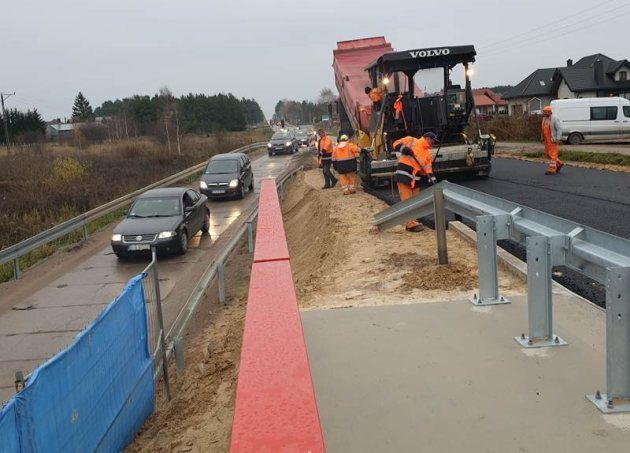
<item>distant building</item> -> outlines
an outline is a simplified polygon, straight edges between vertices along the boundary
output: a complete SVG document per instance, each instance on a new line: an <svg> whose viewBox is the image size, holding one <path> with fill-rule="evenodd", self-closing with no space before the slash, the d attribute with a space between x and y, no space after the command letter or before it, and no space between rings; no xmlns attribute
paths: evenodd
<svg viewBox="0 0 630 453"><path fill-rule="evenodd" d="M75 124L67 123L53 123L47 125L45 135L48 140L62 141L66 140L70 140L74 137L74 132Z"/></svg>
<svg viewBox="0 0 630 453"><path fill-rule="evenodd" d="M478 114L488 115L503 114L507 113L508 107L508 102L506 101L499 95L493 91L487 88L482 88L473 90L473 95L476 109Z"/></svg>
<svg viewBox="0 0 630 453"><path fill-rule="evenodd" d="M538 113L554 99L562 99L596 97L619 96L630 99L630 62L626 60L614 60L602 54L595 54L581 58L575 63L571 60L567 60L567 65L563 67L537 69L521 82L506 92L503 97L508 103L509 114Z"/></svg>

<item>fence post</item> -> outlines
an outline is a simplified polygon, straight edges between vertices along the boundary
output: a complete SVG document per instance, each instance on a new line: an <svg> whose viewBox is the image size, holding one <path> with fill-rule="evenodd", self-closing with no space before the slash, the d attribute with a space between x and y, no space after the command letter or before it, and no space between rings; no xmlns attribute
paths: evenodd
<svg viewBox="0 0 630 453"><path fill-rule="evenodd" d="M499 295L498 280L498 272L496 246L496 242L497 238L495 220L494 216L491 215L477 216L476 228L477 244L478 266L479 296L475 295L468 300L475 305L479 306L509 303L509 300Z"/></svg>
<svg viewBox="0 0 630 453"><path fill-rule="evenodd" d="M160 292L159 281L159 276L157 262L157 253L155 247L152 247L153 279L154 288L156 299L156 308L160 332L161 353L162 359L162 366L167 399L170 401L171 397L168 373L168 368L165 335Z"/></svg>
<svg viewBox="0 0 630 453"><path fill-rule="evenodd" d="M87 224L84 224L82 228L83 232L83 237L84 241L87 241L88 239L88 233Z"/></svg>
<svg viewBox="0 0 630 453"><path fill-rule="evenodd" d="M442 265L448 264L448 258L446 234L445 202L442 188L434 187L433 190L434 214L436 235L437 239L438 263Z"/></svg>
<svg viewBox="0 0 630 453"><path fill-rule="evenodd" d="M253 230L252 221L247 221L246 223L247 233L248 249L249 253L253 253L254 249L253 234Z"/></svg>
<svg viewBox="0 0 630 453"><path fill-rule="evenodd" d="M218 295L220 303L225 303L226 299L225 295L224 280L224 264L221 260L217 264L217 279Z"/></svg>
<svg viewBox="0 0 630 453"><path fill-rule="evenodd" d="M559 337L553 334L552 299L552 263L550 238L542 236L527 237L526 244L527 254L528 314L529 336L522 335L514 338L525 348L537 347L560 346L568 344Z"/></svg>
<svg viewBox="0 0 630 453"><path fill-rule="evenodd" d="M17 280L20 278L21 273L20 269L19 258L15 258L13 261L13 267L14 275L14 279Z"/></svg>
<svg viewBox="0 0 630 453"><path fill-rule="evenodd" d="M620 268L608 268L606 278L606 320L607 368L607 393L602 395L598 392L594 395L586 395L603 413L624 412L630 411L630 267L622 267Z"/></svg>

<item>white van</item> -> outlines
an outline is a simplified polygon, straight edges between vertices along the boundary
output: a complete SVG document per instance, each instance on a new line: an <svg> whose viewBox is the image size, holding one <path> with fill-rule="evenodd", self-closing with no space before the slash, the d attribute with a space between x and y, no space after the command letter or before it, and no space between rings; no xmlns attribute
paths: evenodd
<svg viewBox="0 0 630 453"><path fill-rule="evenodd" d="M630 139L630 100L619 97L603 97L599 98L584 98L555 100L551 102L552 113L560 119L562 124L562 137L568 144L579 145L584 141L606 139Z"/></svg>

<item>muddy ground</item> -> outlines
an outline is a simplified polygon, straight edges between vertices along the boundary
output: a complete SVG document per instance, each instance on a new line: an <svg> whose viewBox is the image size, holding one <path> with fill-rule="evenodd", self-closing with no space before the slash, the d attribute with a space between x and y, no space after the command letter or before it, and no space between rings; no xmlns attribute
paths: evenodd
<svg viewBox="0 0 630 453"><path fill-rule="evenodd" d="M299 304L302 309L319 309L366 305L413 303L460 299L471 296L477 285L475 248L452 232L448 231L449 266L437 266L435 233L428 229L420 233L407 233L402 226L380 233L372 224L373 215L387 207L385 203L360 190L354 195L344 196L339 188L321 190L321 173L317 169L301 173L288 189L283 206L285 225ZM179 376L171 366L173 400L166 404L161 392L157 395L156 410L127 451L132 452L228 452L246 300L252 258L243 245L233 256L226 267L227 305L220 304L216 298L216 288L209 289L207 298L197 312L185 341L185 371ZM501 294L524 293L524 284L506 272L500 271Z"/></svg>

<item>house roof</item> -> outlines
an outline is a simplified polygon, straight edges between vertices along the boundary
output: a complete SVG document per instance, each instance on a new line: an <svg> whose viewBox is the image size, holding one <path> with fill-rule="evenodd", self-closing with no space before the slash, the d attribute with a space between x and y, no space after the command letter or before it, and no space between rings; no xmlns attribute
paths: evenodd
<svg viewBox="0 0 630 453"><path fill-rule="evenodd" d="M482 88L473 90L475 105L479 107L495 105L500 106L504 106L508 104L507 101L503 100L498 94L491 90L487 88Z"/></svg>
<svg viewBox="0 0 630 453"><path fill-rule="evenodd" d="M60 132L63 131L70 131L74 129L74 124L66 123L56 123L54 124L49 124L48 126Z"/></svg>
<svg viewBox="0 0 630 453"><path fill-rule="evenodd" d="M556 77L557 83L555 84L556 88L562 78L564 79L569 88L574 92L578 92L602 90L613 90L621 88L626 88L630 89L630 81L614 81L614 75L618 69L625 65L630 68L630 64L625 60L617 61L611 60L606 57L603 62L602 80L598 81L596 79L594 61L592 66L585 65L560 68Z"/></svg>
<svg viewBox="0 0 630 453"><path fill-rule="evenodd" d="M574 63L572 67L593 67L595 61L600 60L607 62L613 62L614 60L607 56L600 53L595 54L583 57L581 59Z"/></svg>
<svg viewBox="0 0 630 453"><path fill-rule="evenodd" d="M506 91L503 96L504 99L508 99L522 97L545 96L551 96L553 93L553 76L558 68L544 68L542 69L538 69L533 72L526 78L518 84Z"/></svg>

